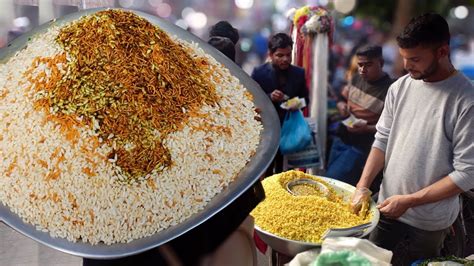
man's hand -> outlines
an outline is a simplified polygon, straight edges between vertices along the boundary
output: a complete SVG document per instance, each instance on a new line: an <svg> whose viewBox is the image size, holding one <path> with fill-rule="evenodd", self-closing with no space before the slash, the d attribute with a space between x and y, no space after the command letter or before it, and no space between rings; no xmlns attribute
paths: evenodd
<svg viewBox="0 0 474 266"><path fill-rule="evenodd" d="M342 101L338 102L336 106L339 112L342 117L346 117L349 116L349 111L348 106L346 102L345 102Z"/></svg>
<svg viewBox="0 0 474 266"><path fill-rule="evenodd" d="M359 133L359 134L371 132L371 130L370 126L367 125L367 123L354 123L352 127L347 127L347 130L352 133Z"/></svg>
<svg viewBox="0 0 474 266"><path fill-rule="evenodd" d="M413 206L413 202L411 199L410 195L396 195L390 197L385 200L380 204L377 207L382 214L386 217L391 219L395 219L399 217L404 214L407 210Z"/></svg>
<svg viewBox="0 0 474 266"><path fill-rule="evenodd" d="M371 191L367 188L363 187L361 188L357 188L352 197L350 205L352 212L356 214L360 214L359 213L365 204L366 208L364 209L368 209L368 206L370 201Z"/></svg>
<svg viewBox="0 0 474 266"><path fill-rule="evenodd" d="M284 93L279 90L274 90L270 95L272 101L275 102L280 102L284 100Z"/></svg>

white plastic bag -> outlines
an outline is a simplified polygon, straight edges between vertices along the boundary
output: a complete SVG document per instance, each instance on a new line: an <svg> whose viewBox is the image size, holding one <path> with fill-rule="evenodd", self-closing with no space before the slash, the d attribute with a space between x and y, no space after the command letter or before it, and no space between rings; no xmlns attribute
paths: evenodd
<svg viewBox="0 0 474 266"><path fill-rule="evenodd" d="M300 253L287 265L290 266L307 266L314 262L320 254L339 251L353 251L370 261L371 265L378 266L389 266L393 253L390 251L376 246L376 245L365 239L350 237L338 237L334 238L328 238L323 241L321 251L317 250L310 250Z"/></svg>
<svg viewBox="0 0 474 266"><path fill-rule="evenodd" d="M378 265L382 266L389 265L393 254L391 251L381 248L377 246L371 242L369 240L351 237L337 237L335 238L328 238L323 241L321 253L341 250L345 250L356 251L365 257L374 265Z"/></svg>

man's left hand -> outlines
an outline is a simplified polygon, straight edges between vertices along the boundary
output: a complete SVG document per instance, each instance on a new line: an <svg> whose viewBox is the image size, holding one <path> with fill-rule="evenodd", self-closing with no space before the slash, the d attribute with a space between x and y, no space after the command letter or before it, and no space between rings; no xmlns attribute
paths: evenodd
<svg viewBox="0 0 474 266"><path fill-rule="evenodd" d="M382 214L386 217L391 219L395 219L399 217L405 213L411 206L412 208L412 201L409 196L410 195L396 195L390 197L385 200L380 204L377 207Z"/></svg>
<svg viewBox="0 0 474 266"><path fill-rule="evenodd" d="M370 131L368 125L366 123L363 123L359 124L355 124L351 127L347 127L347 130L352 133L360 133L358 134L366 133Z"/></svg>

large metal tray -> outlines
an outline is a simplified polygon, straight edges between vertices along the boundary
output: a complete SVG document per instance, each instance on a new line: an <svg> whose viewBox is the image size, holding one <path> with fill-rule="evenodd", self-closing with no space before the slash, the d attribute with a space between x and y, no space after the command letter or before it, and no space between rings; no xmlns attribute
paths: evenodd
<svg viewBox="0 0 474 266"><path fill-rule="evenodd" d="M315 243L300 241L293 240L278 236L262 229L256 224L255 225L256 232L259 237L273 249L283 254L290 256L295 256L299 253L311 249L316 249L321 247L321 243ZM327 182L335 189L336 193L342 196L344 200L349 201L352 194L356 188L351 185L338 180L326 177L320 177ZM379 211L376 207L376 203L371 199L369 212L372 214L371 224L369 228L365 229L363 234L359 237L364 237L374 230L379 221L380 215Z"/></svg>
<svg viewBox="0 0 474 266"><path fill-rule="evenodd" d="M266 95L256 82L251 79L244 71L228 58L199 38L173 24L154 16L140 11L128 10L146 19L166 32L188 42L198 43L201 48L230 70L251 93L254 97L254 104L261 112L261 116L264 129L261 135L260 142L255 154L233 182L224 190L210 201L202 211L193 215L185 221L148 237L135 240L129 243L108 245L101 244L93 245L82 242L71 242L61 238L53 238L47 233L39 231L31 224L26 223L6 206L0 203L0 220L15 230L34 240L59 251L82 257L100 259L108 259L124 257L139 253L161 245L179 236L196 227L223 209L251 187L268 166L276 153L278 148L280 132L280 123L273 105ZM51 26L63 24L104 9L91 9L77 12L44 24L11 42L8 46L0 50L0 63L4 63L17 52L26 47L30 37L46 32Z"/></svg>

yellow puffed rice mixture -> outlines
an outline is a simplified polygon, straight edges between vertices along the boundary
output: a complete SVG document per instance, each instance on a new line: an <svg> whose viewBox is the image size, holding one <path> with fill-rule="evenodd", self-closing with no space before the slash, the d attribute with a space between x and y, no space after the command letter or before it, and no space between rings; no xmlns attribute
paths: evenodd
<svg viewBox="0 0 474 266"><path fill-rule="evenodd" d="M255 220L255 224L260 228L266 231L284 238L299 241L317 243L321 243L321 238L325 231L330 228L346 228L369 222L371 218L371 214L360 216L352 213L349 207L349 203L344 201L327 182L320 178L297 171L290 171L271 176L262 181L266 196L265 200L260 203L251 213ZM289 193L286 188L288 183L296 179L305 178L315 180L327 186L330 192L327 198L315 195L301 196L294 196Z"/></svg>

